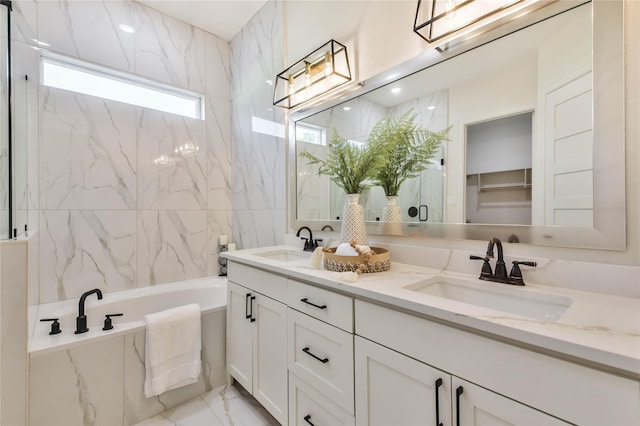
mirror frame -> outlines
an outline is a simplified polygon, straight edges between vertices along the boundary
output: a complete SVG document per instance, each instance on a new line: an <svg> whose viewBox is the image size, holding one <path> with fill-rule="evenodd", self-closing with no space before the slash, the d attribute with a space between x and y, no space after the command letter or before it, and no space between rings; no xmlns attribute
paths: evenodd
<svg viewBox="0 0 640 426"><path fill-rule="evenodd" d="M616 250L626 249L625 182L625 123L624 92L624 5L622 0L591 0L593 21L593 151L594 172L593 192L594 227L531 226L523 225L407 223L403 223L403 236L473 240L487 240L494 237L507 241L543 246ZM340 220L297 220L297 199L295 122L310 116L349 101L370 91L392 84L398 80L481 46L506 35L584 3L575 3L570 7L561 0L461 44L449 43L445 50L429 49L417 58L386 71L368 80L346 95L340 93L319 106L311 106L288 114L288 205L289 225L293 230L306 225L316 231L327 224L339 232L341 224ZM367 222L367 232L371 235L379 235L380 222ZM388 80L390 75L398 76L393 80ZM614 21L617 25L606 24Z"/></svg>

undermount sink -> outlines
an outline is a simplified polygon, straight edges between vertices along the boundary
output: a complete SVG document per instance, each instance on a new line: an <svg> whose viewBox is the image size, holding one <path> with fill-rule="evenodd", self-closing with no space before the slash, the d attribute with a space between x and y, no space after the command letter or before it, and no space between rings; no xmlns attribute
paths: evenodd
<svg viewBox="0 0 640 426"><path fill-rule="evenodd" d="M284 249L280 250L274 250L263 252L255 253L256 256L262 257L275 260L282 261L286 262L297 261L310 258L311 254L310 252L288 250Z"/></svg>
<svg viewBox="0 0 640 426"><path fill-rule="evenodd" d="M453 277L437 276L403 287L404 289L455 301L545 321L556 321L560 319L572 303L572 299L562 296L531 291L522 287L516 287L498 283L486 282L478 280L466 280Z"/></svg>

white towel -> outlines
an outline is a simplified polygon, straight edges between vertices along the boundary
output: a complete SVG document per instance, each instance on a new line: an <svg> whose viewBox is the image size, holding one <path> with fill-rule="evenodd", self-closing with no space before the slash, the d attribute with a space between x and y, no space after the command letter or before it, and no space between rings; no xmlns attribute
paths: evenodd
<svg viewBox="0 0 640 426"><path fill-rule="evenodd" d="M145 316L146 328L145 363L146 374L144 389L146 397L151 397L172 389L197 382L201 369L201 316L199 304L190 304L146 315Z"/></svg>

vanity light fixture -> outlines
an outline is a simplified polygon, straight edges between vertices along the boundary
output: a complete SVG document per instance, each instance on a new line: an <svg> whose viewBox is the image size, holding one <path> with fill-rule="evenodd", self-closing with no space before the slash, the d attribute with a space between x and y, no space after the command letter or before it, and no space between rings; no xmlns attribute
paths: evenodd
<svg viewBox="0 0 640 426"><path fill-rule="evenodd" d="M446 37L457 33L461 36L477 30L481 27L485 31L497 26L517 12L525 10L530 11L553 2L548 0L419 0L414 23L414 31L427 42L432 43Z"/></svg>
<svg viewBox="0 0 640 426"><path fill-rule="evenodd" d="M289 109L323 95L336 88L350 82L352 78L349 63L346 46L332 39L283 71L276 76L273 105Z"/></svg>

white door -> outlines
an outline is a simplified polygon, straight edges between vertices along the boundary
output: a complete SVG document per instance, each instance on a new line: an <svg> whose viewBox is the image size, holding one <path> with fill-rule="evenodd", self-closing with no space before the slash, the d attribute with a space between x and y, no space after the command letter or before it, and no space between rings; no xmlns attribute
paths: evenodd
<svg viewBox="0 0 640 426"><path fill-rule="evenodd" d="M251 298L256 295L246 288L229 281L228 280L227 291L227 331L226 335L227 341L227 371L232 376L246 389L251 392L253 384L252 380L253 374L253 364L252 360L253 346L253 327L249 313Z"/></svg>
<svg viewBox="0 0 640 426"><path fill-rule="evenodd" d="M252 309L255 330L253 345L253 396L282 424L287 424L287 403L288 399L287 368L287 307L283 304L260 294L256 294L256 298L253 302Z"/></svg>
<svg viewBox="0 0 640 426"><path fill-rule="evenodd" d="M406 425L450 425L450 375L377 344L356 336L355 341L355 378L356 400L356 424L361 425L401 426Z"/></svg>
<svg viewBox="0 0 640 426"><path fill-rule="evenodd" d="M593 140L592 75L591 71L546 95L545 138L545 225L576 226L593 227Z"/></svg>
<svg viewBox="0 0 640 426"><path fill-rule="evenodd" d="M472 384L453 376L451 388L453 404L454 425L467 426L467 425L480 426L529 425L533 426L554 425L570 425L565 422L488 390Z"/></svg>

